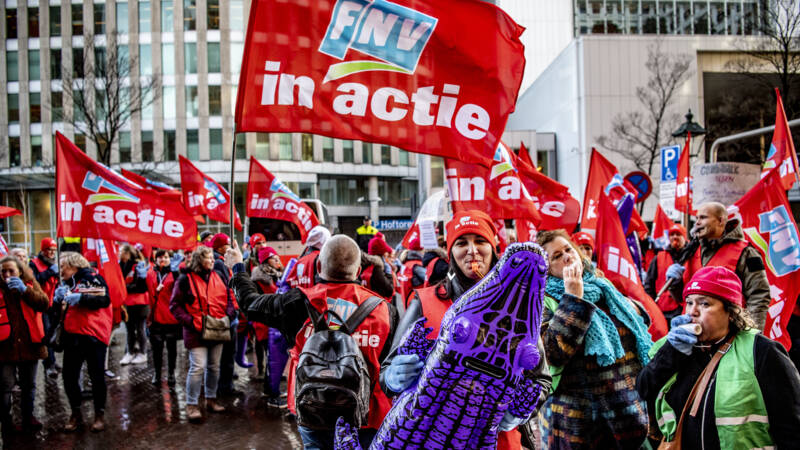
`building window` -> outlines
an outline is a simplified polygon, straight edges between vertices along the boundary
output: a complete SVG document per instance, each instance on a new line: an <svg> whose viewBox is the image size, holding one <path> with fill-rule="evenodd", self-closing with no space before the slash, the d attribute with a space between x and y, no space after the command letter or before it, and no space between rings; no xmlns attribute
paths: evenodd
<svg viewBox="0 0 800 450"><path fill-rule="evenodd" d="M36 50L28 50L28 62L29 80L40 80L40 53L38 49Z"/></svg>
<svg viewBox="0 0 800 450"><path fill-rule="evenodd" d="M301 139L302 159L305 161L313 161L313 136L310 134L302 134Z"/></svg>
<svg viewBox="0 0 800 450"><path fill-rule="evenodd" d="M194 161L199 160L199 133L197 129L193 130L187 130L187 158Z"/></svg>
<svg viewBox="0 0 800 450"><path fill-rule="evenodd" d="M31 162L33 166L39 167L43 165L42 156L42 135L31 135Z"/></svg>
<svg viewBox="0 0 800 450"><path fill-rule="evenodd" d="M83 48L72 48L73 78L83 78L84 74L84 52Z"/></svg>
<svg viewBox="0 0 800 450"><path fill-rule="evenodd" d="M60 121L64 118L63 101L63 96L61 91L51 91L50 96L50 104L53 116L51 121Z"/></svg>
<svg viewBox="0 0 800 450"><path fill-rule="evenodd" d="M162 62L162 73L165 75L175 75L175 57L174 44L170 43L168 44L162 44L162 50L161 54Z"/></svg>
<svg viewBox="0 0 800 450"><path fill-rule="evenodd" d="M163 117L166 119L176 119L176 92L174 86L163 86L162 91L162 97Z"/></svg>
<svg viewBox="0 0 800 450"><path fill-rule="evenodd" d="M188 74L194 74L198 73L197 68L197 46L195 42L186 42L184 51L185 73Z"/></svg>
<svg viewBox="0 0 800 450"><path fill-rule="evenodd" d="M104 74L104 67L108 67L105 65L108 61L105 47L95 47L94 51L95 71L95 76L100 79Z"/></svg>
<svg viewBox="0 0 800 450"><path fill-rule="evenodd" d="M128 2L117 2L115 5L115 9L116 19L115 23L116 31L121 34L126 34L129 32L128 17Z"/></svg>
<svg viewBox="0 0 800 450"><path fill-rule="evenodd" d="M210 145L209 147L210 151L210 160L223 160L223 150L222 129L209 129Z"/></svg>
<svg viewBox="0 0 800 450"><path fill-rule="evenodd" d="M19 167L21 164L21 145L19 137L9 137L9 161L11 167Z"/></svg>
<svg viewBox="0 0 800 450"><path fill-rule="evenodd" d="M186 98L186 109L187 117L199 117L199 101L198 86L185 86Z"/></svg>
<svg viewBox="0 0 800 450"><path fill-rule="evenodd" d="M139 69L140 75L153 75L152 54L152 49L150 44L139 45Z"/></svg>
<svg viewBox="0 0 800 450"><path fill-rule="evenodd" d="M61 70L62 66L61 57L61 48L50 49L50 77L53 81L61 78Z"/></svg>
<svg viewBox="0 0 800 450"><path fill-rule="evenodd" d="M398 154L398 159L399 165L404 166L409 166L409 154L406 150L399 149Z"/></svg>
<svg viewBox="0 0 800 450"><path fill-rule="evenodd" d="M17 51L6 51L7 68L7 81L19 81L18 53Z"/></svg>
<svg viewBox="0 0 800 450"><path fill-rule="evenodd" d="M220 9L219 0L207 0L207 28L210 30L220 30Z"/></svg>
<svg viewBox="0 0 800 450"><path fill-rule="evenodd" d="M29 94L30 108L30 113L31 123L37 123L41 122L41 94L38 92L32 93Z"/></svg>
<svg viewBox="0 0 800 450"><path fill-rule="evenodd" d="M78 122L83 122L85 119L83 110L77 105L73 107L73 121ZM72 97L74 99L80 99L83 94L80 90L73 90Z"/></svg>
<svg viewBox="0 0 800 450"><path fill-rule="evenodd" d="M362 163L365 164L372 164L373 160L372 155L372 144L367 143L363 143L362 146Z"/></svg>
<svg viewBox="0 0 800 450"><path fill-rule="evenodd" d="M149 33L151 30L151 20L150 1L140 1L138 4L138 18L139 24L138 31L140 34L145 33Z"/></svg>
<svg viewBox="0 0 800 450"><path fill-rule="evenodd" d="M162 0L161 5L161 32L172 32L174 28L174 17L173 13L174 9L172 0Z"/></svg>
<svg viewBox="0 0 800 450"><path fill-rule="evenodd" d="M246 152L246 135L243 133L234 134L235 146L235 151L236 159L247 159Z"/></svg>
<svg viewBox="0 0 800 450"><path fill-rule="evenodd" d="M328 205L357 205L359 197L367 197L368 193L366 178L360 177L319 176L318 182L320 193L320 200Z"/></svg>
<svg viewBox="0 0 800 450"><path fill-rule="evenodd" d="M354 141L350 140L344 140L342 142L343 158L343 162L348 163L353 163L354 159Z"/></svg>
<svg viewBox="0 0 800 450"><path fill-rule="evenodd" d="M61 36L61 20L60 13L61 11L60 6L49 6L49 37L57 37Z"/></svg>
<svg viewBox="0 0 800 450"><path fill-rule="evenodd" d="M6 8L6 39L15 39L18 37L17 28L17 8Z"/></svg>
<svg viewBox="0 0 800 450"><path fill-rule="evenodd" d="M132 161L131 154L131 132L124 131L119 133L119 153L120 151L119 159L120 163L128 163Z"/></svg>
<svg viewBox="0 0 800 450"><path fill-rule="evenodd" d="M208 62L208 73L221 73L220 54L220 42L210 42L207 44Z"/></svg>
<svg viewBox="0 0 800 450"><path fill-rule="evenodd" d="M334 142L332 138L326 137L322 137L322 151L323 161L328 162L334 162Z"/></svg>
<svg viewBox="0 0 800 450"><path fill-rule="evenodd" d="M94 35L101 35L105 33L105 5L96 3L93 5L94 9Z"/></svg>
<svg viewBox="0 0 800 450"><path fill-rule="evenodd" d="M391 164L391 147L388 145L381 145L381 164L387 165Z"/></svg>
<svg viewBox="0 0 800 450"><path fill-rule="evenodd" d="M72 32L72 36L83 36L83 17L82 4L72 4L71 7Z"/></svg>
<svg viewBox="0 0 800 450"><path fill-rule="evenodd" d="M292 135L288 133L284 133L279 135L279 160L292 160Z"/></svg>
<svg viewBox="0 0 800 450"><path fill-rule="evenodd" d="M176 130L164 130L164 161L173 161L177 159L176 152Z"/></svg>
<svg viewBox="0 0 800 450"><path fill-rule="evenodd" d="M243 43L235 43L231 43L231 56L230 60L231 62L231 66L230 70L232 74L238 74L241 69L243 54Z"/></svg>
<svg viewBox="0 0 800 450"><path fill-rule="evenodd" d="M243 30L245 29L243 0L232 0L229 2L230 8L230 26L231 30Z"/></svg>
<svg viewBox="0 0 800 450"><path fill-rule="evenodd" d="M142 131L141 135L142 155L142 161L146 161L146 162L154 160L154 136L153 131Z"/></svg>
<svg viewBox="0 0 800 450"><path fill-rule="evenodd" d="M209 104L209 116L222 116L221 91L221 86L208 86Z"/></svg>
<svg viewBox="0 0 800 450"><path fill-rule="evenodd" d="M269 159L269 147L270 149L269 141L270 133L256 133L256 143L254 151L254 156L258 159Z"/></svg>
<svg viewBox="0 0 800 450"><path fill-rule="evenodd" d="M186 31L196 30L196 19L197 15L196 8L196 4L195 0L183 0L183 7L184 25L183 29Z"/></svg>
<svg viewBox="0 0 800 450"><path fill-rule="evenodd" d="M28 13L28 38L36 38L40 37L39 28L39 12L37 7L29 7L27 11Z"/></svg>
<svg viewBox="0 0 800 450"><path fill-rule="evenodd" d="M9 93L8 96L8 115L9 123L15 123L19 122L19 94L15 93Z"/></svg>
<svg viewBox="0 0 800 450"><path fill-rule="evenodd" d="M710 2L709 14L710 20L710 32L714 35L722 35L726 34L725 6L723 2Z"/></svg>

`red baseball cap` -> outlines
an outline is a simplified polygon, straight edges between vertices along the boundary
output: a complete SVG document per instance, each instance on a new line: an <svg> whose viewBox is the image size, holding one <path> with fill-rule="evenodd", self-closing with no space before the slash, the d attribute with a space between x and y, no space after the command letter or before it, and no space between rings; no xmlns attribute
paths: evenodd
<svg viewBox="0 0 800 450"><path fill-rule="evenodd" d="M453 217L446 225L446 232L447 252L449 256L453 244L457 238L467 234L475 234L483 237L492 244L493 249L496 244L496 238L497 232L492 220L485 212L478 210L468 210L455 213Z"/></svg>
<svg viewBox="0 0 800 450"><path fill-rule="evenodd" d="M593 238L590 234L581 231L576 233L572 235L573 242L577 245L587 245L591 247L594 252L595 247L595 243Z"/></svg>
<svg viewBox="0 0 800 450"><path fill-rule="evenodd" d="M46 237L41 240L40 246L40 250L45 250L51 248L57 248L57 244L55 240L49 237Z"/></svg>
<svg viewBox="0 0 800 450"><path fill-rule="evenodd" d="M263 234L259 233L255 233L250 237L249 244L253 247L259 243L262 242L266 242L265 236Z"/></svg>
<svg viewBox="0 0 800 450"><path fill-rule="evenodd" d="M744 300L742 290L742 284L736 273L725 267L717 266L708 266L702 268L695 273L688 284L684 289L683 294L684 298L693 294L701 294L709 296L744 307Z"/></svg>
<svg viewBox="0 0 800 450"><path fill-rule="evenodd" d="M674 224L669 228L668 235L677 234L675 233L682 235L686 239L687 235L685 227L680 224Z"/></svg>
<svg viewBox="0 0 800 450"><path fill-rule="evenodd" d="M230 245L230 240L228 236L223 233L217 233L212 240L212 248L216 251L221 248L225 245Z"/></svg>

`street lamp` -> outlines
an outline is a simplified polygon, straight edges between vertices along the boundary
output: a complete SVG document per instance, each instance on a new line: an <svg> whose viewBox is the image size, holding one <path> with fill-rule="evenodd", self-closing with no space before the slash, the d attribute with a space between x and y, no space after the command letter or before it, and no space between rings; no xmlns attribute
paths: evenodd
<svg viewBox="0 0 800 450"><path fill-rule="evenodd" d="M690 108L685 116L686 120L677 130L672 133L672 137L686 137L690 132L693 137L703 135L707 132L702 126L692 120L693 119L693 115Z"/></svg>

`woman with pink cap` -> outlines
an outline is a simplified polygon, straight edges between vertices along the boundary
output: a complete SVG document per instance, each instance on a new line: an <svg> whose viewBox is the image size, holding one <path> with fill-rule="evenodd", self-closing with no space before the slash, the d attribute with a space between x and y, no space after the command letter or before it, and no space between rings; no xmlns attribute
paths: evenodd
<svg viewBox="0 0 800 450"><path fill-rule="evenodd" d="M657 342L651 350L652 360L641 372L637 381L637 388L655 419L661 436L675 448L688 449L779 448L798 448L797 432L800 428L800 377L782 346L759 333L744 307L741 281L734 272L724 267L707 266L696 272L683 291L685 302L684 314L673 318L670 333Z"/></svg>

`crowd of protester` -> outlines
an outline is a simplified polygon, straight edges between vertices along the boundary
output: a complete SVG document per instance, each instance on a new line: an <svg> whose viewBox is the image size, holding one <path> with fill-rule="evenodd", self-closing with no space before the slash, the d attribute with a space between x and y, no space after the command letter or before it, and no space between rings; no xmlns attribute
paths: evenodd
<svg viewBox="0 0 800 450"><path fill-rule="evenodd" d="M3 433L33 433L43 426L34 415L37 363L42 359L46 377L61 377L72 412L62 431L73 432L82 428L80 373L85 363L90 378L94 411L90 431L103 432L109 345L118 314L128 335L120 365L146 365L151 351L154 385L185 383L187 420L202 424L207 414L226 411L222 396L236 394L234 365L253 369L262 381L267 405L295 418L305 449L333 448L335 421L344 408L311 382L317 327L334 323L352 333L365 362L368 400L358 434L362 446L368 447L397 395L416 382L426 362L415 355L397 354L401 338L423 316L435 339L448 308L496 266L503 252L493 219L480 211L456 212L437 248L422 248L418 239L393 249L367 217L353 238L317 226L308 233L301 255L286 265L260 232L251 235L242 249L225 234L202 233L196 250L175 252L125 242L118 251L126 294L116 312L105 280L79 251L62 251L56 261L57 241L43 238L38 255L29 259L24 249L14 249L0 261L0 391L0 419ZM678 223L669 229L669 245L662 250L644 241L648 256L641 270L645 288L670 323L668 335L654 341L647 329L652 319L641 302L624 295L596 267L596 242L590 233L540 230L535 240L546 252L548 264L539 352L544 357L529 375L541 388L533 415L519 418L507 411L498 425L498 448L638 448L666 441L684 448L798 448L800 424L800 380L797 357L761 334L771 291L759 253L745 243L739 223L727 220L724 205L701 204L691 236ZM176 372L179 340L188 352L188 371L183 381ZM21 388L21 418L16 422L11 415L12 386ZM798 309L788 329L800 328ZM63 352L60 366L54 352Z"/></svg>

